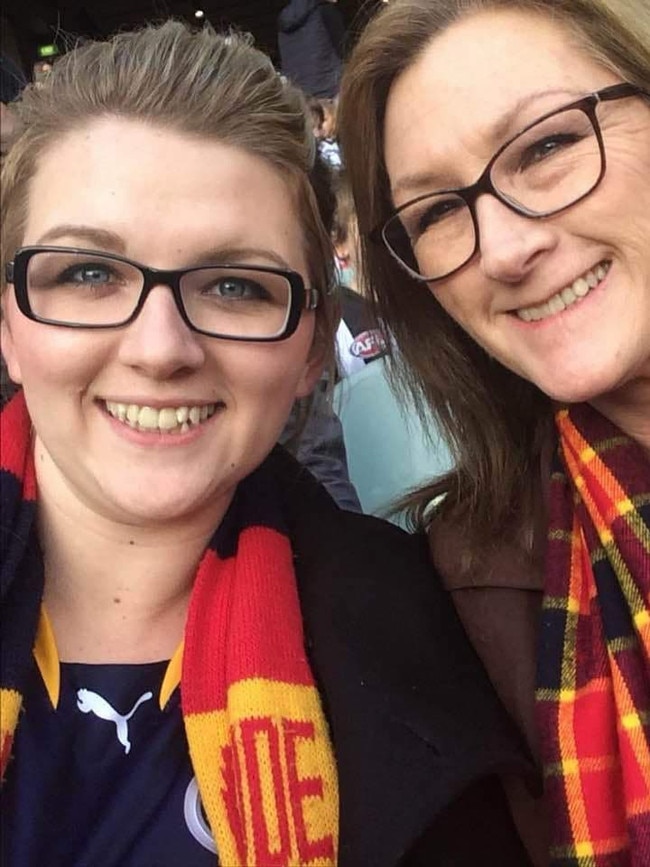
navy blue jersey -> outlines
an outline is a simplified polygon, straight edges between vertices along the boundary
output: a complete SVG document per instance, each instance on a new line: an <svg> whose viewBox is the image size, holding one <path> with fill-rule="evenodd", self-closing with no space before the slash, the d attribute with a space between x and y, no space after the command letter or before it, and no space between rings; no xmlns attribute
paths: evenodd
<svg viewBox="0 0 650 867"><path fill-rule="evenodd" d="M175 689L161 710L160 703L161 688L168 662L142 664L60 664L60 694L55 708L36 663L25 696L25 709L17 729L14 751L2 795L2 867L209 867L218 864L214 843L203 815L190 761L180 708L179 688Z"/></svg>

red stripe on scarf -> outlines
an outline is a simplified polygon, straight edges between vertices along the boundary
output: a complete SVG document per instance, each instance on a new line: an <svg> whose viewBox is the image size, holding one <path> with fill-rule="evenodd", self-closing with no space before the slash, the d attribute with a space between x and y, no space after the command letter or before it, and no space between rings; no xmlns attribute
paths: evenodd
<svg viewBox="0 0 650 867"><path fill-rule="evenodd" d="M264 526L245 526L240 530L235 554L223 560L209 548L197 571L186 624L181 685L182 705L192 760L204 805L222 863L232 865L267 865L273 867L324 867L335 864L338 834L338 790L336 768L327 726L305 652L302 621L295 579L291 543L282 533Z"/></svg>
<svg viewBox="0 0 650 867"><path fill-rule="evenodd" d="M30 442L32 429L31 422L22 392L19 392L4 408L0 416L0 442L2 446L2 469L9 472L22 481L23 485L22 496L24 500L34 500L36 496L36 487L30 446L24 447Z"/></svg>
<svg viewBox="0 0 650 867"><path fill-rule="evenodd" d="M296 643L287 642L286 635L302 636L302 623L295 582L286 580L287 575L293 576L293 558L288 540L276 531L265 527L249 527L241 532L239 544L246 546L248 555L244 562L235 557L223 560L211 549L207 550L198 570L186 625L186 645L194 646L201 657L191 663L206 674L184 698L186 713L199 713L225 707L227 685L249 678L262 678L310 686L313 681L308 662L300 641ZM258 607L250 602L260 598L267 600L266 604ZM241 585L234 593L234 583ZM227 645L227 656L224 661L224 649Z"/></svg>
<svg viewBox="0 0 650 867"><path fill-rule="evenodd" d="M541 636L540 677L537 699L547 795L552 821L552 860L563 867L646 867L650 862L650 672L648 661L648 625L650 621L650 530L647 517L635 503L647 504L650 493L650 464L640 447L587 405L558 413L557 422L566 474L554 473L551 485L548 557Z"/></svg>

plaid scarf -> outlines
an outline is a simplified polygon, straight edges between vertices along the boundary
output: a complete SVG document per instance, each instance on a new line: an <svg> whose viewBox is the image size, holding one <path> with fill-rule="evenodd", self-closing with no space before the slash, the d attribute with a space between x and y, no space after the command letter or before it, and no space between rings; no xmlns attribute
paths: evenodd
<svg viewBox="0 0 650 867"><path fill-rule="evenodd" d="M587 404L558 411L559 453L551 482L550 524L538 670L537 705L547 801L550 811L552 864L564 867L648 867L650 863L650 463L642 448Z"/></svg>
<svg viewBox="0 0 650 867"><path fill-rule="evenodd" d="M335 761L319 697L304 649L302 622L294 572L291 543L282 528L276 486L262 466L240 485L226 516L212 538L198 567L186 621L181 680L181 701L191 759L221 863L238 867L296 867L336 865L338 841L338 788ZM21 689L30 666L43 589L42 565L34 528L36 492L28 414L21 393L13 399L0 416L0 488L2 515L2 559L1 584L5 630L0 678L0 725L2 774L6 768L22 702Z"/></svg>

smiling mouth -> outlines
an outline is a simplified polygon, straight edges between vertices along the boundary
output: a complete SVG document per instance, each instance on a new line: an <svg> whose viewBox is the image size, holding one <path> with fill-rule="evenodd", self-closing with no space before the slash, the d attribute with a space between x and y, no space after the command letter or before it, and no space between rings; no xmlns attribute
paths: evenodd
<svg viewBox="0 0 650 867"><path fill-rule="evenodd" d="M128 404L110 401L103 401L104 407L111 416L120 422L136 430L166 434L181 434L186 433L199 426L213 416L218 409L224 406L223 402L201 405L190 405L175 407L167 407L159 409L145 405Z"/></svg>
<svg viewBox="0 0 650 867"><path fill-rule="evenodd" d="M598 286L603 281L611 266L611 261L605 260L578 278L571 284L561 290L544 303L540 305L517 309L515 312L518 318L526 322L541 320L560 312L582 300L590 291Z"/></svg>

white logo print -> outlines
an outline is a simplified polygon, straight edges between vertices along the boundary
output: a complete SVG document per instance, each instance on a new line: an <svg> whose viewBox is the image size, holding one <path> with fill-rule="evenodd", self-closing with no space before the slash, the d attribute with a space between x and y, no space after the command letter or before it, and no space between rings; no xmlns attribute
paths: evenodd
<svg viewBox="0 0 650 867"><path fill-rule="evenodd" d="M86 689L78 689L77 694L77 706L82 713L91 713L101 719L115 723L117 732L117 739L124 747L125 754L130 753L131 745L128 735L128 723L139 706L153 697L153 692L146 692L138 698L130 712L124 716L120 714L99 694Z"/></svg>

